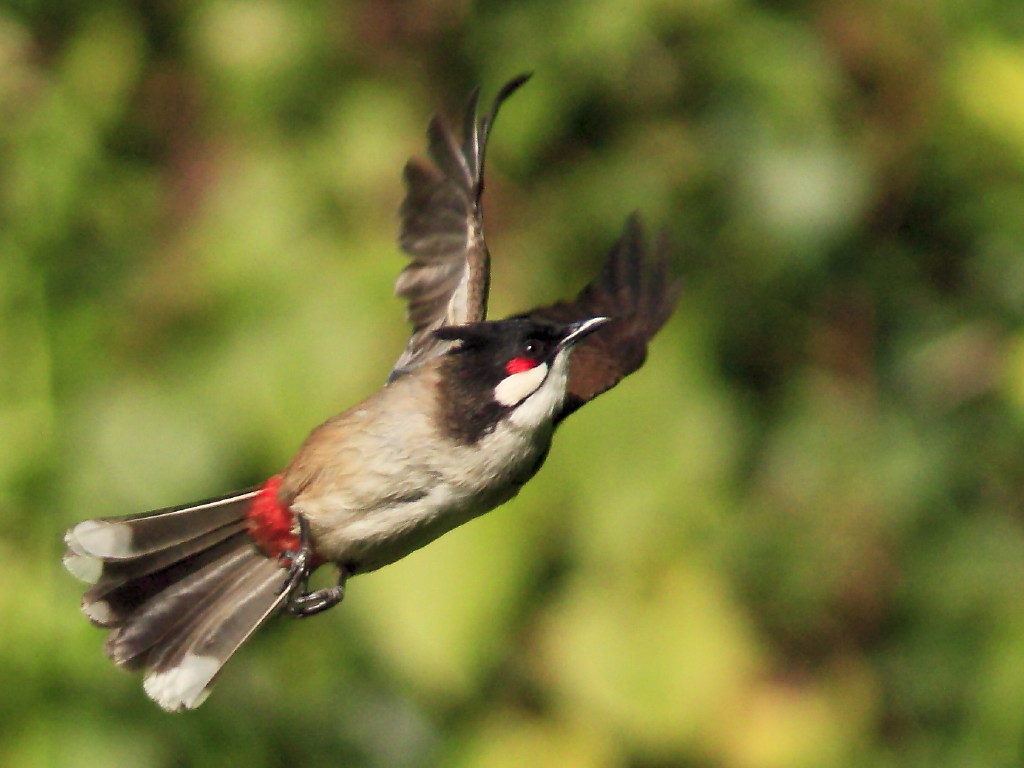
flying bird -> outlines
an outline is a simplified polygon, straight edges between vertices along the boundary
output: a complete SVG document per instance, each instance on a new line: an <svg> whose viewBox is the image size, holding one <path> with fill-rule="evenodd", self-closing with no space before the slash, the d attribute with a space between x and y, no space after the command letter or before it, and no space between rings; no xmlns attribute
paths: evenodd
<svg viewBox="0 0 1024 768"><path fill-rule="evenodd" d="M229 657L265 622L280 613L304 618L340 603L348 579L395 562L447 532L511 499L544 463L554 432L566 417L643 365L648 343L674 311L680 284L671 274L668 239L662 234L649 246L636 216L631 215L598 274L576 297L501 320L486 320L490 260L485 242L481 207L485 148L499 108L530 76L522 75L503 85L486 114L478 117L478 89L469 97L459 133L441 116L433 117L427 130L429 162L414 158L404 166L405 197L400 207L400 245L410 260L397 278L395 293L406 301L412 335L381 390L314 429L285 469L260 485L204 501L128 516L85 520L67 531L64 565L87 584L81 608L92 623L108 630L104 651L119 667L144 671L144 689L164 710L177 711L200 705ZM325 589L309 590L309 574L322 565L334 566L338 581Z"/></svg>

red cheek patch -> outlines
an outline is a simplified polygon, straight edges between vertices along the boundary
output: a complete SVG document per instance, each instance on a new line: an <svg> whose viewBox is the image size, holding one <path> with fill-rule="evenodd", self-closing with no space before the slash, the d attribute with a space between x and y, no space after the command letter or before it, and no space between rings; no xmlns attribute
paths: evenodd
<svg viewBox="0 0 1024 768"><path fill-rule="evenodd" d="M538 365L538 361L525 357L515 357L506 364L505 369L507 375L512 375L530 370Z"/></svg>

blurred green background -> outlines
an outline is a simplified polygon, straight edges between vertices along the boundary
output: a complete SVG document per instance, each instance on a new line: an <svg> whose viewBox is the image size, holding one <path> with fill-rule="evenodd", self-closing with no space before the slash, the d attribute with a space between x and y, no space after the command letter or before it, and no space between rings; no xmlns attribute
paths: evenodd
<svg viewBox="0 0 1024 768"><path fill-rule="evenodd" d="M1024 4L1011 2L651 0L302 2L250 0L67 3L11 0L0 12L0 766L93 766L618 767L1021 766L1024 761ZM59 565L64 528L87 516L122 514L213 495L260 481L283 466L311 426L379 387L407 337L392 281L404 262L394 245L402 163L423 150L425 122L438 107L454 115L478 82L487 101L503 81L526 69L536 77L504 107L489 154L487 224L494 263L493 317L573 293L594 273L630 210L674 235L685 297L640 373L568 421L542 474L514 502L387 569L353 581L343 607L314 620L275 622L235 657L206 705L188 715L166 715L102 655L102 636L76 610L81 588Z"/></svg>

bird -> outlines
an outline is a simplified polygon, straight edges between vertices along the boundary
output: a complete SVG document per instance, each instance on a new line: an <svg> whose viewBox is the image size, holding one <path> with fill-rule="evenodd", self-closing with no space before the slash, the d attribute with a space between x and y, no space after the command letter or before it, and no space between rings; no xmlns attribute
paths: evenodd
<svg viewBox="0 0 1024 768"><path fill-rule="evenodd" d="M161 708L173 712L199 707L227 661L260 626L276 616L310 617L341 602L349 579L395 562L455 528L513 498L544 464L556 429L574 412L642 366L651 340L674 311L682 283L673 273L670 240L664 231L649 242L637 215L630 215L597 275L574 297L498 320L487 320L490 258L483 231L484 156L491 130L502 104L530 78L528 73L507 81L481 117L478 87L468 98L459 132L439 113L427 125L427 160L413 157L403 167L405 194L399 209L399 245L409 260L395 282L395 294L406 302L412 333L383 386L366 399L314 428L285 469L259 485L206 500L123 517L103 517L81 521L66 532L64 566L87 585L80 608L93 624L108 631L103 649L118 667L143 673L143 689ZM309 574L323 565L334 566L338 579L331 586L310 591Z"/></svg>

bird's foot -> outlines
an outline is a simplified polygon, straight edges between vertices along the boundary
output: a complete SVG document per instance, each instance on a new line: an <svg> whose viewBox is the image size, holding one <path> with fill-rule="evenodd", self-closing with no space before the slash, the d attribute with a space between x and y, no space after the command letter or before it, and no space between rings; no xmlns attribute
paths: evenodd
<svg viewBox="0 0 1024 768"><path fill-rule="evenodd" d="M329 609L342 601L345 593L344 575L340 575L339 583L334 586L310 592L304 592L300 594L292 594L286 606L286 610L293 616L300 618L311 616Z"/></svg>
<svg viewBox="0 0 1024 768"><path fill-rule="evenodd" d="M348 574L340 568L338 582L335 586L313 591L308 590L308 581L312 572L319 563L315 563L310 539L308 522L300 513L297 517L300 533L298 551L289 550L282 553L280 559L288 562L288 576L281 591L289 593L285 608L288 613L296 617L308 617L329 609L342 601L345 593L345 584Z"/></svg>

